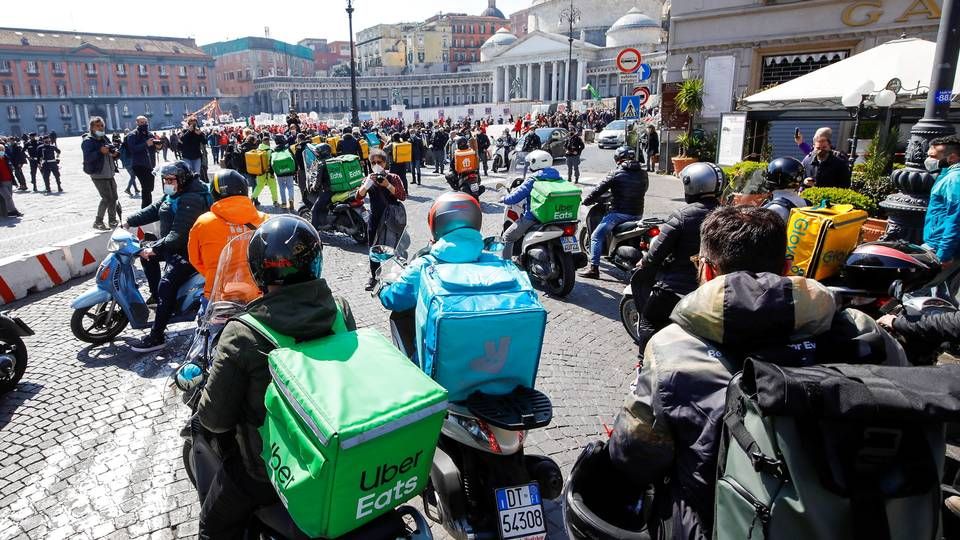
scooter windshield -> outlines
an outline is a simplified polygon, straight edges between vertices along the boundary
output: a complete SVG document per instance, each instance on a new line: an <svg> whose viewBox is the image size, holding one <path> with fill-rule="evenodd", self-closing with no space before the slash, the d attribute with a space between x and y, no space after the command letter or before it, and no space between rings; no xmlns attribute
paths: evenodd
<svg viewBox="0 0 960 540"><path fill-rule="evenodd" d="M253 231L248 231L235 237L226 244L220 256L212 290L209 299L210 305L213 306L219 303L227 302L243 306L260 297L262 293L254 280L249 267L247 255L249 243L254 233Z"/></svg>

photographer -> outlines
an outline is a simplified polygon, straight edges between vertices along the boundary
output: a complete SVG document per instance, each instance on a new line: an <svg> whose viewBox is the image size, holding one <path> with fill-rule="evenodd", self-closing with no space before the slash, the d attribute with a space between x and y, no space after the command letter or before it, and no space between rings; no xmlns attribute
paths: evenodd
<svg viewBox="0 0 960 540"><path fill-rule="evenodd" d="M116 168L114 160L120 156L117 149L106 136L104 122L102 118L98 116L90 117L89 132L84 136L81 146L83 154L83 169L91 178L101 198L94 223L93 228L100 230L108 230L118 226L117 215L118 194L115 178ZM105 212L109 220L109 228L103 221Z"/></svg>
<svg viewBox="0 0 960 540"><path fill-rule="evenodd" d="M203 146L206 144L206 137L199 128L197 119L192 116L187 119L187 128L181 132L179 139L180 143L180 152L183 160L194 174L200 174L201 172ZM200 178L205 181L205 177Z"/></svg>
<svg viewBox="0 0 960 540"><path fill-rule="evenodd" d="M380 230L388 217L388 208L398 206L402 209L401 201L407 199L401 178L395 174L386 172L387 156L385 152L379 149L371 149L369 155L372 172L365 179L356 196L361 199L369 193L370 197L370 215L367 233L368 245L372 246L379 243ZM372 290L376 284L376 274L380 264L370 260L371 277L365 290Z"/></svg>
<svg viewBox="0 0 960 540"><path fill-rule="evenodd" d="M152 193L154 186L153 168L155 164L154 137L149 131L148 120L145 116L137 116L137 128L126 136L123 143L126 147L131 167L140 183L142 191L141 208L146 208L152 204Z"/></svg>

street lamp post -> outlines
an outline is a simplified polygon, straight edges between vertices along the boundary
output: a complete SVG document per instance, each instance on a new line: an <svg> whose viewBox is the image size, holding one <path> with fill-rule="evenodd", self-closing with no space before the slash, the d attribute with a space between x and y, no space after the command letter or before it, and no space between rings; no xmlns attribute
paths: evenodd
<svg viewBox="0 0 960 540"><path fill-rule="evenodd" d="M350 47L350 60L351 64L350 68L351 88L351 124L356 127L360 125L358 111L357 100L356 70L354 36L352 29L352 14L354 10L352 6L352 0L347 0L347 4L346 11L348 15L348 20Z"/></svg>
<svg viewBox="0 0 960 540"><path fill-rule="evenodd" d="M896 93L886 87L877 93L873 100L874 108L867 108L865 104L874 87L874 82L867 81L858 88L842 97L841 102L847 109L851 117L855 121L848 161L851 170L857 158L858 135L861 119L874 119L880 116L882 109L888 109L896 100ZM886 133L881 134L885 137Z"/></svg>
<svg viewBox="0 0 960 540"><path fill-rule="evenodd" d="M911 128L911 135L906 151L906 168L893 171L890 177L892 185L899 191L887 197L880 205L888 214L888 226L883 238L889 240L905 240L919 244L923 242L923 229L930 192L936 178L925 169L923 164L930 142L934 139L956 133L948 119L952 89L957 67L957 59L960 52L960 6L955 2L943 2L937 40L924 117Z"/></svg>
<svg viewBox="0 0 960 540"><path fill-rule="evenodd" d="M573 33L573 25L581 19L581 11L573 6L573 0L571 0L569 8L563 9L560 14L560 24L562 25L565 20L568 24L568 60L566 73L567 101L567 112L572 111L572 97L575 90L571 86L572 57Z"/></svg>

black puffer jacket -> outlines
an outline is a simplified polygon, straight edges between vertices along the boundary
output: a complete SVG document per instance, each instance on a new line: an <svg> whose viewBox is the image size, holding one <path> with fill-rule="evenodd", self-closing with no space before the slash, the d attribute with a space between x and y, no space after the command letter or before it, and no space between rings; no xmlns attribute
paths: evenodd
<svg viewBox="0 0 960 540"><path fill-rule="evenodd" d="M339 155L349 154L359 156L361 155L361 147L358 141L352 136L354 135L347 133L349 134L344 134L343 138L339 141L337 151Z"/></svg>
<svg viewBox="0 0 960 540"><path fill-rule="evenodd" d="M718 200L713 197L684 206L674 211L660 227L660 234L652 240L649 251L644 255L641 271L649 278L654 278L666 289L684 296L697 288L697 271L690 258L698 253L700 248L700 226L708 214L718 206Z"/></svg>
<svg viewBox="0 0 960 540"><path fill-rule="evenodd" d="M905 317L898 317L894 320L893 327L895 331L909 340L914 340L932 342L938 342L949 341L955 343L960 342L960 311L926 315L917 320L912 322Z"/></svg>
<svg viewBox="0 0 960 540"><path fill-rule="evenodd" d="M172 196L165 195L158 201L130 216L127 221L130 226L140 226L159 221L160 239L151 246L154 252L163 259L172 254L178 254L187 258L187 246L190 230L200 215L208 211L212 203L212 197L206 185L195 178L184 185L183 190Z"/></svg>
<svg viewBox="0 0 960 540"><path fill-rule="evenodd" d="M592 190L590 194L583 201L586 206L596 203L603 194L609 190L612 194L611 211L621 213L642 216L644 208L644 198L649 186L649 181L647 173L643 168L642 164L634 160L630 160L622 163Z"/></svg>

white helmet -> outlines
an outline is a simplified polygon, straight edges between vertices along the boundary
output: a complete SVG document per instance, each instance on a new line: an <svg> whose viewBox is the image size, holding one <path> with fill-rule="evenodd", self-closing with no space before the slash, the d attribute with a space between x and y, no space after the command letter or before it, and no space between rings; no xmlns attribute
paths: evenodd
<svg viewBox="0 0 960 540"><path fill-rule="evenodd" d="M527 164L530 171L538 171L551 166L553 163L553 158L548 152L541 150L534 150L527 154L525 158Z"/></svg>

